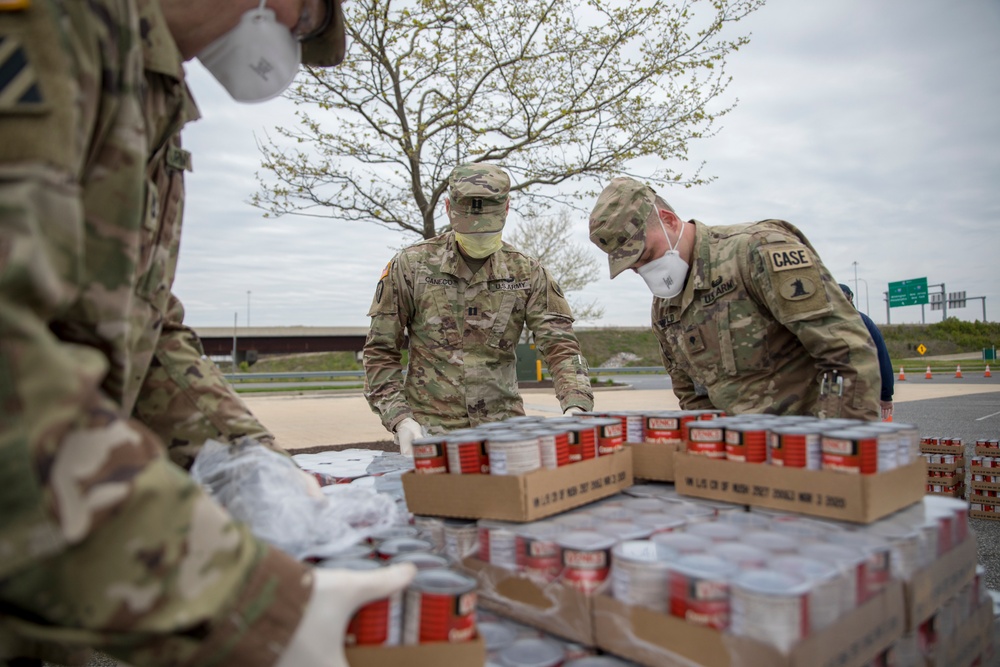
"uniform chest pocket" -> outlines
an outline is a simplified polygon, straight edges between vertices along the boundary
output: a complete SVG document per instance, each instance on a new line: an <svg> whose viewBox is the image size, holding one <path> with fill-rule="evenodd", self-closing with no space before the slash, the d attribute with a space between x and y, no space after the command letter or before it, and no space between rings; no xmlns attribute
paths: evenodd
<svg viewBox="0 0 1000 667"><path fill-rule="evenodd" d="M140 240L138 271L138 294L158 307L161 311L165 310L175 271L179 246L180 208L183 189L183 177L180 171L161 167L146 181L147 195Z"/></svg>
<svg viewBox="0 0 1000 667"><path fill-rule="evenodd" d="M496 348L510 349L517 343L517 339L520 335L520 327L509 335L506 334L510 326L520 300L518 294L511 292L504 292L501 296L494 320L487 341L488 346Z"/></svg>
<svg viewBox="0 0 1000 667"><path fill-rule="evenodd" d="M733 375L743 372L765 370L771 365L767 336L767 323L752 301L746 300L734 300L727 303L726 317L720 330L720 349L724 368L728 374Z"/></svg>

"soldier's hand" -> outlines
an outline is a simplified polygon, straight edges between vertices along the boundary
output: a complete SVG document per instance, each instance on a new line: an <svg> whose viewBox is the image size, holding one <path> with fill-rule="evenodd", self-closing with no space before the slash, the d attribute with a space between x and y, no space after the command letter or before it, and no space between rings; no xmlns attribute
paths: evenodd
<svg viewBox="0 0 1000 667"><path fill-rule="evenodd" d="M416 568L411 564L405 563L369 571L346 570L319 568L314 570L315 582L309 603L289 645L279 658L276 667L348 667L344 651L345 632L350 619L359 608L372 601L385 598L407 586L416 574Z"/></svg>
<svg viewBox="0 0 1000 667"><path fill-rule="evenodd" d="M397 424L394 434L395 443L399 446L400 453L405 456L412 457L412 444L414 440L423 436L423 432L419 423L415 420L411 418L406 418Z"/></svg>
<svg viewBox="0 0 1000 667"><path fill-rule="evenodd" d="M880 401L881 411L881 417L882 421L891 421L893 413L893 401Z"/></svg>
<svg viewBox="0 0 1000 667"><path fill-rule="evenodd" d="M568 415L573 416L578 414L584 412L584 408L577 406L569 406L563 413Z"/></svg>

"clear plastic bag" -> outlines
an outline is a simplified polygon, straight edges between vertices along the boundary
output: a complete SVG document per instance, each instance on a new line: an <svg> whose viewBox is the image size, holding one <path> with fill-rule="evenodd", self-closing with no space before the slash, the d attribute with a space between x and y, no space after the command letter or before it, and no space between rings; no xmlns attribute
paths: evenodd
<svg viewBox="0 0 1000 667"><path fill-rule="evenodd" d="M397 504L392 496L355 485L333 485L320 490L315 480L287 457L268 449L253 439L243 438L230 446L216 441L207 441L193 464L191 475L237 519L246 523L256 536L300 559L330 557L373 534L397 523Z"/></svg>

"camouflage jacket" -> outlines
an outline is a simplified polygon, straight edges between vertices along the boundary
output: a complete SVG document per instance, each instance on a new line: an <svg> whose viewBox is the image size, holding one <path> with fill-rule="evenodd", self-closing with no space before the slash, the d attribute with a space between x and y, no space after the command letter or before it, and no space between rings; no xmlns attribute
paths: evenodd
<svg viewBox="0 0 1000 667"><path fill-rule="evenodd" d="M878 418L879 367L873 342L859 317L806 238L791 224L775 219L750 224L710 227L694 220L695 240L690 271L684 291L673 299L654 298L652 309L653 328L682 409L717 408L731 414L750 413L801 414L874 420Z"/></svg>
<svg viewBox="0 0 1000 667"><path fill-rule="evenodd" d="M451 430L525 414L517 387L515 349L526 323L553 376L556 394L564 411L573 405L589 411L594 403L588 372L572 327L572 313L559 287L538 262L505 243L473 276L458 251L453 231L406 248L390 261L380 278L370 310L371 326L364 350L367 400L390 432L404 418L411 417L431 431ZM409 337L409 356L405 383L401 365L401 351L406 333Z"/></svg>
<svg viewBox="0 0 1000 667"><path fill-rule="evenodd" d="M166 458L162 437L189 455L188 446L244 433L265 434L201 354L195 338L182 324L182 308L170 293L179 242L183 170L189 164L175 134L194 113L183 79L182 61L155 0L34 0L25 8L0 11L0 388L4 417L0 433L0 615L0 638L0 658L12 643L101 647L135 665L272 664L294 630L312 586L306 568L256 541Z"/></svg>

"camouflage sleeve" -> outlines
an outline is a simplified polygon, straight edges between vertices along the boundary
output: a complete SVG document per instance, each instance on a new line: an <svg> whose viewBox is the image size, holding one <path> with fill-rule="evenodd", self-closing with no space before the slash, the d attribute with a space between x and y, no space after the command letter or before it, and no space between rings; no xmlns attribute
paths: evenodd
<svg viewBox="0 0 1000 667"><path fill-rule="evenodd" d="M405 418L412 418L413 414L406 402L404 391L404 378L401 360L405 333L413 310L412 287L407 280L407 263L401 253L387 264L378 281L368 315L372 320L363 352L363 362L365 373L365 396L373 412L379 416L386 429L392 432L397 424Z"/></svg>
<svg viewBox="0 0 1000 667"><path fill-rule="evenodd" d="M877 421L879 415L878 392L880 381L877 353L867 329L839 288L838 284L809 244L794 234L779 236L770 234L758 237L748 245L748 261L744 264L745 279L756 300L767 308L778 322L796 336L813 360L815 368L814 386L827 388L821 392L813 413L819 416L838 416Z"/></svg>
<svg viewBox="0 0 1000 667"><path fill-rule="evenodd" d="M659 323L660 317L657 307L657 303L654 298L652 309L653 330L659 344L661 360L671 379L672 389L682 409L710 409L714 407L707 396L698 395L695 388L695 384L688 374L675 364L669 350L667 340Z"/></svg>
<svg viewBox="0 0 1000 667"><path fill-rule="evenodd" d="M0 46L18 76L0 75L0 344L0 463L0 621L28 644L51 642L99 647L135 665L271 665L293 633L310 594L310 571L290 558L258 543L163 455L162 443L138 422L121 418L122 408L101 389L110 364L100 348L59 340L49 324L79 298L86 250L96 229L109 229L107 216L140 216L146 149L141 106L135 96L142 88L137 16L130 0L96 0L86 3L33 2L23 10L0 12ZM99 284L109 298L129 299L129 286ZM111 199L117 205L95 210L90 205Z"/></svg>
<svg viewBox="0 0 1000 667"><path fill-rule="evenodd" d="M575 406L589 412L593 406L593 393L589 378L589 367L581 352L579 344L572 327L573 319L571 310L558 284L543 267L537 266L532 275L532 291L527 304L526 322L553 378L556 396L563 411Z"/></svg>
<svg viewBox="0 0 1000 667"><path fill-rule="evenodd" d="M169 308L150 368L141 388L133 415L157 434L167 447L170 459L187 470L205 442L211 438L228 443L248 435L280 453L287 453L275 443L273 435L261 425L222 374L218 366L204 354L200 341L192 330L183 324L184 311L181 302L171 295Z"/></svg>

